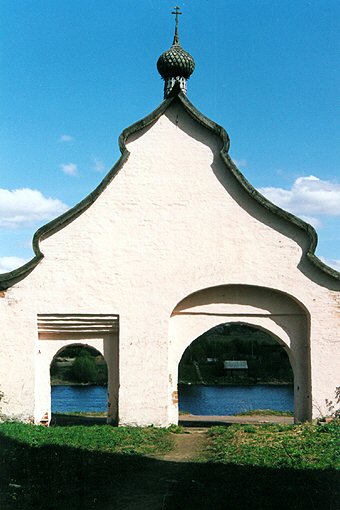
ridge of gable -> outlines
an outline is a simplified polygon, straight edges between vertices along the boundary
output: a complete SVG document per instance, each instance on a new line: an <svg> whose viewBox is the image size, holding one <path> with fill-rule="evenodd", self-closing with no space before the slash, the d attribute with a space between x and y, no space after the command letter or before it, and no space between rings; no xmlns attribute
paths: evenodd
<svg viewBox="0 0 340 510"><path fill-rule="evenodd" d="M303 220L273 204L252 186L239 170L228 154L230 143L229 136L223 127L203 115L188 99L178 86L175 86L170 95L152 112L145 117L123 130L118 140L121 156L97 187L80 202L64 213L41 227L34 233L32 245L35 256L29 262L14 270L0 275L0 290L5 290L24 278L35 269L44 256L39 247L40 241L49 237L55 232L65 227L91 206L123 167L130 154L126 146L126 142L131 135L155 123L174 101L179 101L190 116L205 128L209 130L219 137L223 143L220 155L226 167L250 196L269 212L291 223L306 233L309 239L309 246L302 256L306 258L320 270L340 282L340 273L322 262L315 254L317 243L317 234L314 228Z"/></svg>

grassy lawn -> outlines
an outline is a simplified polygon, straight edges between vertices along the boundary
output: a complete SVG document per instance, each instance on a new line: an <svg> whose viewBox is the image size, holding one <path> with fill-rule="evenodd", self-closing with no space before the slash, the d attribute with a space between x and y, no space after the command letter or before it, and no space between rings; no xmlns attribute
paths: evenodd
<svg viewBox="0 0 340 510"><path fill-rule="evenodd" d="M207 431L206 446L200 461L164 461L161 454L172 450L175 437L168 429L97 426L44 427L15 423L0 423L0 510L99 510L153 509L171 510L182 509L209 510L225 510L230 507L239 510L339 510L340 464L340 425L334 422L320 425L309 424L296 426L274 425L234 425L227 427L213 427Z"/></svg>
<svg viewBox="0 0 340 510"><path fill-rule="evenodd" d="M236 424L229 427L212 427L209 431L210 442L209 448L205 454L205 461L231 463L239 465L266 466L271 468L316 469L340 469L340 424L334 422L329 424L277 425L240 425Z"/></svg>
<svg viewBox="0 0 340 510"><path fill-rule="evenodd" d="M103 505L112 502L113 508L117 508L116 503L124 493L127 498L133 498L135 494L134 478L147 472L147 466L152 465L153 460L147 456L164 453L172 449L173 443L172 434L165 429L98 426L43 427L18 423L2 423L0 429L0 510L69 510L103 509Z"/></svg>
<svg viewBox="0 0 340 510"><path fill-rule="evenodd" d="M55 446L75 448L90 451L137 455L158 454L169 451L172 447L172 441L171 434L165 429L155 428L151 427L145 428L133 427L92 426L52 427L46 428L41 426L27 425L20 423L4 423L0 425L0 433L7 438L17 441L23 445L35 448L46 446ZM1 446L4 447L6 441L2 441Z"/></svg>

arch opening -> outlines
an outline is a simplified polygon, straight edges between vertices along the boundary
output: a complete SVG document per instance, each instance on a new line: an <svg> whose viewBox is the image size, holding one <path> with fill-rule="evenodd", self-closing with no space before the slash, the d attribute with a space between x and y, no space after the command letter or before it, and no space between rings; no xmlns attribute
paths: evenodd
<svg viewBox="0 0 340 510"><path fill-rule="evenodd" d="M194 341L215 327L225 324L243 324L254 328L258 331L266 332L285 352L288 357L294 376L294 422L310 420L312 416L310 326L310 319L308 311L297 299L276 289L242 284L233 284L229 285L221 285L198 290L178 302L171 315L169 326L170 356L169 399L169 414L171 422L178 423L178 390L177 385L178 367L185 351Z"/></svg>
<svg viewBox="0 0 340 510"><path fill-rule="evenodd" d="M38 341L35 362L36 369L35 388L35 404L34 417L35 423L49 425L51 418L51 366L53 371L53 359L61 356L64 349L68 347L85 347L95 349L107 363L107 389L108 399L106 422L114 424L118 422L119 386L120 377L119 372L119 319L118 315L96 314L38 314ZM106 374L106 369L102 368L102 372ZM82 381L80 384L89 384ZM104 361L100 362L104 366Z"/></svg>
<svg viewBox="0 0 340 510"><path fill-rule="evenodd" d="M284 343L262 328L256 327L241 322L220 324L208 330L197 338L185 349L178 366L178 389L180 418L182 413L187 413L203 416L211 415L226 416L267 409L273 412L282 412L292 413L294 406L294 374L290 359L291 353Z"/></svg>
<svg viewBox="0 0 340 510"><path fill-rule="evenodd" d="M58 415L63 414L77 416L102 418L102 421L106 422L108 417L109 406L107 390L108 382L108 367L104 355L97 349L87 344L81 344L78 343L65 346L59 350L54 356L50 365L51 399L51 410L55 420Z"/></svg>

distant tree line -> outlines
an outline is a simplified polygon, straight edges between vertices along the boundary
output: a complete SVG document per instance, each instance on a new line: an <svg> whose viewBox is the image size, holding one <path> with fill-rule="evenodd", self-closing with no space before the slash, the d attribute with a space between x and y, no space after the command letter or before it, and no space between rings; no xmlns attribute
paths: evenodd
<svg viewBox="0 0 340 510"><path fill-rule="evenodd" d="M88 346L68 346L52 361L50 371L52 383L70 383L103 384L107 383L108 374L106 362L100 353L95 349Z"/></svg>
<svg viewBox="0 0 340 510"><path fill-rule="evenodd" d="M267 333L249 326L240 324L227 324L216 327L199 337L186 349L181 360L179 368L179 380L187 382L196 382L195 377L197 370L192 369L193 363L198 363L202 374L208 381L227 382L227 378L223 366L224 360L246 360L248 365L247 376L241 375L248 382L275 381L293 383L293 373L287 353L283 347ZM237 372L233 378L237 377Z"/></svg>

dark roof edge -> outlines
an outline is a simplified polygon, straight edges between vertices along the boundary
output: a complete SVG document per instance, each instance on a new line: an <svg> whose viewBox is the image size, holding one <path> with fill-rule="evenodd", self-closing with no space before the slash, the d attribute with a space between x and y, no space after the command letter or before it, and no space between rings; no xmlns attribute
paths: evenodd
<svg viewBox="0 0 340 510"><path fill-rule="evenodd" d="M58 217L38 229L34 234L32 245L35 256L28 262L19 268L7 273L0 274L0 290L5 290L24 278L35 269L44 256L39 247L40 240L46 239L56 231L70 223L94 203L98 197L110 183L128 160L130 153L126 147L126 142L129 136L151 125L161 116L174 100L179 100L192 118L221 138L224 143L220 153L225 164L245 190L258 202L265 208L273 213L294 224L307 233L310 240L309 248L305 254L310 261L322 271L335 279L340 280L340 273L323 263L314 253L317 245L317 234L313 227L299 218L275 205L258 192L247 180L238 169L231 159L228 153L230 142L228 134L223 127L210 120L197 110L184 94L178 89L166 99L150 114L123 130L118 140L121 156L113 167L104 178L94 191L73 207Z"/></svg>

